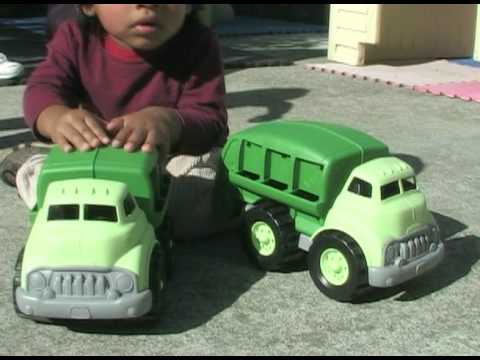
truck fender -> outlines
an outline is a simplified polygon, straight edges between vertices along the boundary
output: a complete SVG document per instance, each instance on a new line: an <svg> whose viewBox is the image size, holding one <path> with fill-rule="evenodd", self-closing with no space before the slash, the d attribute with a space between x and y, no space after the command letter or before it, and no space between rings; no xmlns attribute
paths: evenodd
<svg viewBox="0 0 480 360"><path fill-rule="evenodd" d="M146 226L137 244L121 257L115 265L115 267L128 269L138 276L138 283L139 291L142 291L148 287L149 267L151 255L156 241L155 234L151 226Z"/></svg>
<svg viewBox="0 0 480 360"><path fill-rule="evenodd" d="M383 263L383 242L374 232L359 224L351 224L355 226L333 226L330 224L321 228L309 238L305 236L300 238L300 242L299 247L304 246L308 246L308 250L318 235L330 232L337 232L346 234L356 242L361 249L365 257L368 267L373 266L380 266L379 261ZM377 251L380 247L381 251Z"/></svg>

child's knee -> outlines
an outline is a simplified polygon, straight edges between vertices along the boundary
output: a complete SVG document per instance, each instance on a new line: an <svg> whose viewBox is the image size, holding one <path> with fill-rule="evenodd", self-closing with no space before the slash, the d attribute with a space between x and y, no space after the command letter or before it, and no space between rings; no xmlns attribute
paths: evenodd
<svg viewBox="0 0 480 360"><path fill-rule="evenodd" d="M232 188L229 184L220 159L220 149L216 149L210 153L197 157L181 157L173 159L174 163L170 162L167 168L170 172L177 171L177 176L173 176L171 194L168 211L172 224L174 236L178 238L193 239L206 237L217 232L217 229L221 228L230 220L238 215L239 209L236 195L232 192Z"/></svg>

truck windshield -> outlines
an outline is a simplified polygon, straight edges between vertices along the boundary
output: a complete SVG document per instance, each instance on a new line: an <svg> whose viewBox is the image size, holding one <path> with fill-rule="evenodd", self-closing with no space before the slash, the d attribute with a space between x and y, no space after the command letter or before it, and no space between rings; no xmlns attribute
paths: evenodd
<svg viewBox="0 0 480 360"><path fill-rule="evenodd" d="M48 212L48 221L57 220L79 220L79 205L73 204L64 204L62 205L50 205Z"/></svg>
<svg viewBox="0 0 480 360"><path fill-rule="evenodd" d="M117 217L117 212L115 206L97 205L85 205L84 219L90 221L100 221L117 222L118 218Z"/></svg>
<svg viewBox="0 0 480 360"><path fill-rule="evenodd" d="M393 182L389 183L381 187L381 199L384 200L392 197L396 195L400 194L400 188L398 180Z"/></svg>

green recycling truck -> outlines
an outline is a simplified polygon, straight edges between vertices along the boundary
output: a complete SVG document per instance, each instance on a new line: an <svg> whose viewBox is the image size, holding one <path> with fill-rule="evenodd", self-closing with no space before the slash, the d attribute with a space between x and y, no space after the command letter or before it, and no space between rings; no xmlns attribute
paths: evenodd
<svg viewBox="0 0 480 360"><path fill-rule="evenodd" d="M36 320L63 319L129 319L158 314L161 308L169 254L172 244L163 228L168 197L169 179L158 166L158 153L129 153L121 149L106 147L86 152L65 153L55 146L49 153L38 180L37 193L37 204L31 213L32 227L25 247L18 257L13 285L14 307L20 316Z"/></svg>
<svg viewBox="0 0 480 360"><path fill-rule="evenodd" d="M390 155L387 145L364 133L344 126L316 122L283 120L271 122L246 129L230 136L222 152L222 157L230 181L237 189L246 205L246 219L247 229L246 246L250 255L259 267L265 270L275 270L308 252L308 265L310 274L316 286L327 296L339 301L351 301L366 287L390 287L411 279L435 267L444 257L444 248L436 222L427 208L425 197L418 187L414 171L407 163Z"/></svg>

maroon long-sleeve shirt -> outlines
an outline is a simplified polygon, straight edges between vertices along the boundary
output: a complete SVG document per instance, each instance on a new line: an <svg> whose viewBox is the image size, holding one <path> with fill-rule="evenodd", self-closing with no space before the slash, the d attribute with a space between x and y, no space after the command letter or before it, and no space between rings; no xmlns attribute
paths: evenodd
<svg viewBox="0 0 480 360"><path fill-rule="evenodd" d="M64 105L76 108L80 103L107 122L116 117L137 111L150 106L162 106L176 109L182 121L182 136L174 152L188 154L200 154L208 151L214 146L222 145L228 135L227 114L225 107L225 86L222 61L217 39L209 29L199 24L187 22L180 32L160 48L140 55L129 49L123 48L108 36L91 34L85 37L76 21L72 20L62 24L49 44L47 57L32 74L28 81L24 97L24 113L26 123L36 132L35 123L42 111L51 105Z"/></svg>

